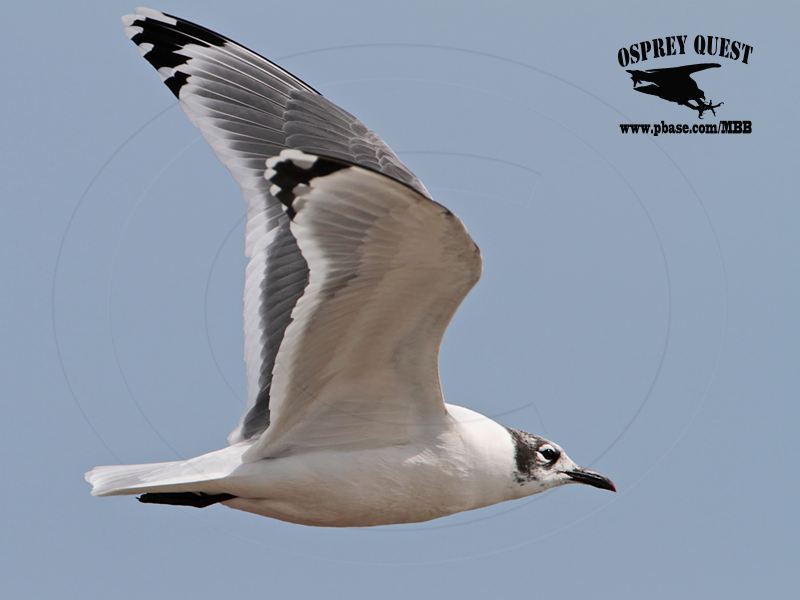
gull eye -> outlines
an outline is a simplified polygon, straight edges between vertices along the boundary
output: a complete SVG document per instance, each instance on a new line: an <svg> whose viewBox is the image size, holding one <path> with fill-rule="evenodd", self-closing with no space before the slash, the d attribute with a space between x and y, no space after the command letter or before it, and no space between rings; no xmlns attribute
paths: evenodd
<svg viewBox="0 0 800 600"><path fill-rule="evenodd" d="M560 452L551 446L544 446L539 449L540 455L544 458L546 462L551 463L555 462L560 456Z"/></svg>

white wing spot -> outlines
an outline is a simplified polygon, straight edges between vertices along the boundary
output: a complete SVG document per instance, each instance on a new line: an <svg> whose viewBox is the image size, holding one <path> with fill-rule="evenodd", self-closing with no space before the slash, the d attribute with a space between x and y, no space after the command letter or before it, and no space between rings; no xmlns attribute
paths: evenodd
<svg viewBox="0 0 800 600"><path fill-rule="evenodd" d="M142 43L137 46L137 47L141 55L144 56L153 49L154 45L151 43Z"/></svg>
<svg viewBox="0 0 800 600"><path fill-rule="evenodd" d="M169 67L162 67L158 69L159 76L160 75L161 76L163 80L165 80L174 75L175 71L173 68Z"/></svg>
<svg viewBox="0 0 800 600"><path fill-rule="evenodd" d="M280 154L280 158L290 160L298 167L306 170L311 168L318 158L315 156L306 154L300 150L292 149L283 149Z"/></svg>
<svg viewBox="0 0 800 600"><path fill-rule="evenodd" d="M142 27L138 26L126 26L124 30L125 34L129 39L140 33L144 31Z"/></svg>
<svg viewBox="0 0 800 600"><path fill-rule="evenodd" d="M292 194L296 199L308 194L311 189L309 185L303 183L299 183L292 189Z"/></svg>

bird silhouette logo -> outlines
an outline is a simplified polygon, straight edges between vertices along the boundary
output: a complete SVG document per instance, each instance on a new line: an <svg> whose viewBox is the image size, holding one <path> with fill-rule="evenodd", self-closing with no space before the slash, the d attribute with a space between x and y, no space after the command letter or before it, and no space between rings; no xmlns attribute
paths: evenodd
<svg viewBox="0 0 800 600"><path fill-rule="evenodd" d="M703 63L691 65L644 70L627 70L633 80L634 90L639 92L656 96L670 102L674 102L698 112L698 118L702 119L705 111L710 111L716 116L715 108L721 106L723 102L715 104L711 101L706 99L703 91L691 77L693 73L711 68L717 68L721 65L717 63Z"/></svg>

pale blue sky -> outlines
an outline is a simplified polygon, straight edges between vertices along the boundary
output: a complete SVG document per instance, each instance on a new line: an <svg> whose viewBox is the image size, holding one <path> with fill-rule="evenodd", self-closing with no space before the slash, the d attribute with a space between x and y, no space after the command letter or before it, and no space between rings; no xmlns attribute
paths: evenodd
<svg viewBox="0 0 800 600"><path fill-rule="evenodd" d="M1 587L6 598L203 598L253 597L414 598L444 592L451 597L664 598L687 597L786 597L796 588L797 542L798 304L800 300L797 111L796 12L791 3L671 3L667 5L509 2L164 2L156 7L204 24L281 63L376 129L425 182L435 197L461 217L484 252L485 275L457 316L443 346L442 374L447 398L561 443L573 457L613 477L619 495L577 486L421 525L339 530L295 526L217 507L201 510L139 505L133 498L91 499L82 472L97 464L175 459L218 448L239 417L244 391L241 324L243 203L234 184L122 31L118 18L134 5L116 1L18 4L5 8L1 262L7 283L2 302L5 417L0 424L4 476ZM748 66L721 58L722 67L695 76L722 118L753 120L749 136L622 136L618 122L697 122L695 112L636 92L616 59L618 47L656 36L699 33L724 35L755 47ZM647 67L703 61L692 56Z"/></svg>

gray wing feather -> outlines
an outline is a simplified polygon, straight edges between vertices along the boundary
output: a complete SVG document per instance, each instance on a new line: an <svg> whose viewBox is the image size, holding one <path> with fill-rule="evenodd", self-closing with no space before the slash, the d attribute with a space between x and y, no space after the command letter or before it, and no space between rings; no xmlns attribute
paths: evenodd
<svg viewBox="0 0 800 600"><path fill-rule="evenodd" d="M430 196L423 185L382 140L355 117L326 99L310 86L263 57L217 33L174 16L149 9L138 9L136 14L123 17L127 35L136 43L145 59L154 66L187 113L242 188L248 207L246 241L247 267L244 299L245 323L245 356L248 378L248 407L240 424L229 436L231 444L261 434L270 424L270 396L275 360L294 307L308 283L308 267L289 228L289 221L278 200L269 193L269 185L263 177L266 159L288 147L336 158L377 170Z"/></svg>

